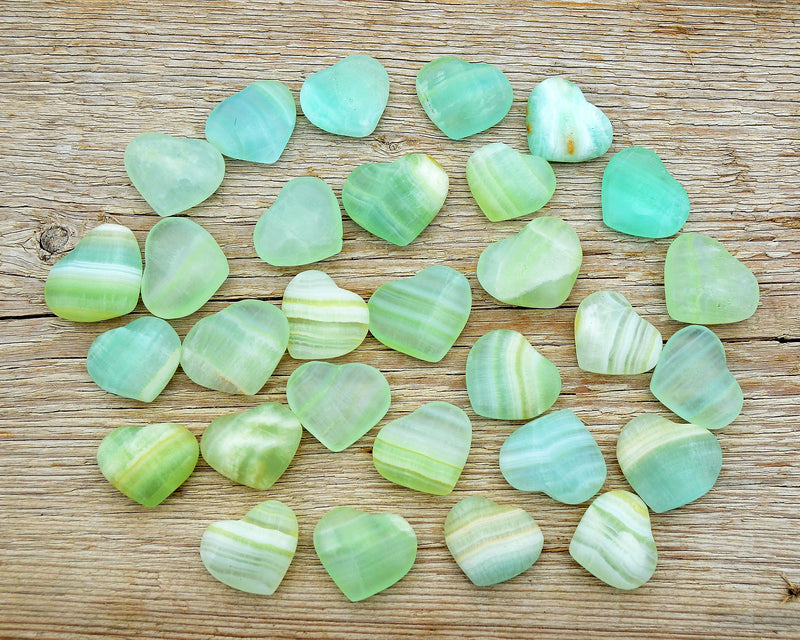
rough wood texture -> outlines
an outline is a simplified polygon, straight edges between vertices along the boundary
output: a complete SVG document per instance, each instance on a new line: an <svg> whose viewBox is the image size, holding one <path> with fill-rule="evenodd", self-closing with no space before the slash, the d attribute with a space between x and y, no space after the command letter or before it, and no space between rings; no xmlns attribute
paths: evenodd
<svg viewBox="0 0 800 640"><path fill-rule="evenodd" d="M0 369L3 411L0 417L0 636L11 638L380 638L471 637L798 638L800 600L781 603L788 590L780 574L800 583L800 469L797 458L800 199L798 9L792 2L508 2L228 1L139 2L6 0L0 13L0 130L3 138L0 211ZM560 367L565 386L556 408L573 408L594 431L610 468L605 490L627 486L614 459L615 434L636 413L663 410L648 392L649 375L620 378L585 374L576 367L572 333L575 305L592 290L617 289L667 337L680 327L665 314L661 268L669 240L641 241L613 233L600 223L599 186L606 158L575 166L557 165L558 191L545 211L570 221L582 239L586 260L567 304L556 310L521 310L499 305L480 289L475 276L478 254L487 244L520 228L526 220L491 224L475 208L463 172L469 153L487 142L504 141L523 151L525 102L534 85L548 75L565 74L608 114L616 128L612 152L633 144L654 148L691 195L692 214L684 230L712 234L755 272L761 285L762 303L750 321L716 328L746 397L742 416L720 433L724 468L715 490L695 504L652 518L660 563L651 582L627 594L601 584L573 562L565 549L583 510L509 488L497 469L498 447L515 426L473 417L474 446L455 493L443 498L419 495L383 481L370 464L375 429L348 450L333 455L306 434L294 463L274 488L263 494L230 483L201 462L185 486L155 510L141 509L114 491L102 478L93 459L99 441L113 426L182 421L198 436L215 416L269 400L285 401L285 381L296 365L287 355L257 398L236 397L197 388L180 372L150 407L104 393L91 382L83 365L88 346L99 333L130 318L83 326L55 319L42 302L48 268L102 219L129 225L141 242L157 218L128 182L121 156L131 137L148 130L201 138L207 114L221 99L257 79L280 79L298 96L304 77L348 54L367 52L385 64L391 79L390 103L374 135L362 140L343 140L315 129L302 116L282 160L268 168L231 161L220 191L189 213L215 236L231 260L231 276L209 306L173 324L182 337L197 318L240 298L257 297L279 303L284 286L299 269L275 269L257 260L250 236L257 219L289 177L311 174L324 178L338 194L348 172L358 164L424 151L439 160L451 177L451 194L435 222L408 248L393 248L346 221L344 252L320 265L339 284L367 297L382 283L440 262L464 271L473 286L474 313L452 352L440 364L423 364L384 348L371 337L344 361L366 361L387 373L395 399L388 420L438 398L469 408L463 376L467 348L489 328L517 328ZM413 524L420 542L417 564L398 585L359 604L348 603L322 569L310 542L314 524L337 504L398 512ZM206 574L197 554L201 532L213 520L241 517L255 502L271 497L286 501L297 513L301 529L298 552L282 586L271 599L226 589ZM442 526L449 507L471 493L526 508L540 523L547 541L540 561L520 577L492 588L474 588L460 572L443 545ZM464 141L447 141L426 118L414 94L415 73L425 62L445 54L494 63L507 72L516 93L511 113L499 126Z"/></svg>

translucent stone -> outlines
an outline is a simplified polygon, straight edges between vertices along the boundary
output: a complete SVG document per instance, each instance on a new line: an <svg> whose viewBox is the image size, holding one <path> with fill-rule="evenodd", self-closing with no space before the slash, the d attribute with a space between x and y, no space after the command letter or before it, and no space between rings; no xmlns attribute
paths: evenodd
<svg viewBox="0 0 800 640"><path fill-rule="evenodd" d="M582 421L568 408L538 418L520 427L509 436L501 447L499 461L501 472L510 485L521 491L541 491L557 501L567 504L579 504L589 499L599 491L605 482L607 470L600 448Z"/></svg>
<svg viewBox="0 0 800 640"><path fill-rule="evenodd" d="M472 434L471 422L463 410L447 402L437 401L426 404L409 414L389 422L379 432L373 445L373 462L378 473L391 482L419 491L436 495L446 495L452 491L465 465L469 452Z"/></svg>
<svg viewBox="0 0 800 640"><path fill-rule="evenodd" d="M173 423L159 423L141 427L118 427L103 438L97 453L98 466L105 477L116 489L134 501L147 507L153 507L161 503L181 485L192 474L199 457L199 450L196 438L185 426Z"/></svg>
<svg viewBox="0 0 800 640"><path fill-rule="evenodd" d="M507 420L529 420L548 410L555 402L561 390L561 377L555 365L542 355L517 331L503 329L490 331L477 340L468 353L466 368L466 383L469 399L474 411L484 417Z"/></svg>
<svg viewBox="0 0 800 640"><path fill-rule="evenodd" d="M204 201L214 193L221 184L225 170L224 159L217 149L204 140L178 138L159 133L152 132L139 135L127 145L124 155L125 168L134 186L159 216L170 216L183 212Z"/></svg>
<svg viewBox="0 0 800 640"><path fill-rule="evenodd" d="M281 81L256 81L235 94L226 98L212 110L207 119L205 129L206 139L224 155L231 158L265 164L275 163L284 151L294 129L296 118L296 104L290 91Z"/></svg>
<svg viewBox="0 0 800 640"><path fill-rule="evenodd" d="M407 521L399 515L388 513L372 514L345 506L333 509L320 519L315 528L313 536L314 548L324 568L346 597L354 602L367 598L393 585L409 572L416 558L417 544L416 535Z"/></svg>
<svg viewBox="0 0 800 640"><path fill-rule="evenodd" d="M375 291L368 302L370 331L375 338L385 345L407 355L429 362L437 362L443 359L457 339L464 327L470 314L472 300L470 286L465 276L452 268L440 264L422 270L410 278L385 283Z"/></svg>
<svg viewBox="0 0 800 640"><path fill-rule="evenodd" d="M117 395L150 403L158 396L173 376L181 357L181 341L174 329L165 320L147 316L135 320L121 327L109 330L99 335L90 346L87 357L87 371L96 384L104 390Z"/></svg>
<svg viewBox="0 0 800 640"><path fill-rule="evenodd" d="M449 178L437 161L424 154L407 154L390 163L372 163L358 166L347 177L342 188L342 203L349 217L360 226L371 233L397 246L406 246L424 230L443 206L449 187Z"/></svg>
<svg viewBox="0 0 800 640"><path fill-rule="evenodd" d="M532 220L517 234L488 245L480 255L477 268L477 277L484 290L498 300L505 303L530 308L554 308L560 306L568 297L573 287L582 263L582 251L579 238L571 226L559 218L546 216Z"/></svg>
<svg viewBox="0 0 800 640"><path fill-rule="evenodd" d="M506 581L524 572L536 562L543 548L543 535L536 521L526 512L519 508L499 504L480 496L471 496L461 500L449 511L444 527L446 544L461 570L476 586L488 586Z"/></svg>
<svg viewBox="0 0 800 640"><path fill-rule="evenodd" d="M44 292L46 304L55 314L65 319L80 322L95 322L124 315L132 311L137 305L142 275L142 261L140 249L133 232L125 226L114 224L102 224L88 232L70 252L53 265L48 275Z"/></svg>
<svg viewBox="0 0 800 640"><path fill-rule="evenodd" d="M236 302L215 313L200 319L191 328L184 339L180 365L190 379L201 386L233 394L256 395L271 375L287 348L289 327L286 317L279 308L265 301L251 299Z"/></svg>
<svg viewBox="0 0 800 640"><path fill-rule="evenodd" d="M561 162L581 162L601 156L610 148L613 135L612 126L608 118L599 108L587 101L579 87L573 83L561 77L549 77L535 86L528 100L526 120L528 145L531 153L550 161Z"/></svg>

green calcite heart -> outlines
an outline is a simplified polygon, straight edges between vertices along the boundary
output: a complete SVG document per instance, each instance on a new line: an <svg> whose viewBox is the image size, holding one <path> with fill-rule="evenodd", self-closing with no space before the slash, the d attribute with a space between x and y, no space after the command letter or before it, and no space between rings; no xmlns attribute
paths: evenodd
<svg viewBox="0 0 800 640"><path fill-rule="evenodd" d="M514 488L524 491L541 491L557 501L568 504L579 504L591 498L600 490L606 479L607 470L600 448L582 421L568 408L538 418L520 427L509 436L501 447L499 459L500 469L504 477Z"/></svg>
<svg viewBox="0 0 800 640"><path fill-rule="evenodd" d="M636 495L624 490L613 490L601 495L587 508L574 533L569 548L570 555L585 569L604 582L619 589L630 590L641 586L653 576L657 562L657 550L653 539L647 507Z"/></svg>
<svg viewBox="0 0 800 640"><path fill-rule="evenodd" d="M615 154L608 163L602 178L601 200L603 221L609 227L623 233L644 238L660 238L674 235L682 228L689 216L690 204L686 191L678 181L670 175L659 156L651 150L640 147L630 147Z"/></svg>
<svg viewBox="0 0 800 640"><path fill-rule="evenodd" d="M198 224L186 218L172 218L159 221L149 232L145 244L145 264L141 288L142 300L151 313L159 317L170 319L183 317L196 311L211 298L228 276L229 270L227 259L213 237Z"/></svg>
<svg viewBox="0 0 800 640"><path fill-rule="evenodd" d="M586 100L580 88L572 82L560 77L550 77L535 86L528 100L526 120L528 145L532 154L555 162L581 162L601 156L610 148L613 135L612 125L606 115L598 108Z"/></svg>
<svg viewBox="0 0 800 640"><path fill-rule="evenodd" d="M407 154L390 163L372 163L358 166L347 177L342 188L342 203L349 217L360 226L371 233L398 246L408 245L426 228L443 206L449 187L449 178L438 162L424 154Z"/></svg>
<svg viewBox="0 0 800 640"><path fill-rule="evenodd" d="M80 322L95 322L127 314L135 308L138 301L142 274L142 259L138 243L132 231L125 226L114 224L102 224L87 233L68 254L59 260L50 270L45 285L44 293L47 306L57 315L68 320Z"/></svg>
<svg viewBox="0 0 800 640"><path fill-rule="evenodd" d="M358 440L380 421L388 410L391 402L390 387L385 377L376 368L360 363L351 363L340 365L316 361L311 361L303 364L292 373L287 382L286 393L289 406L305 428L330 451L341 451Z"/></svg>
<svg viewBox="0 0 800 640"><path fill-rule="evenodd" d="M474 411L484 417L508 420L529 420L544 412L554 404L561 390L561 377L555 365L537 351L522 334L512 330L493 330L480 337L471 348L466 362L466 383L469 399Z"/></svg>
<svg viewBox="0 0 800 640"><path fill-rule="evenodd" d="M624 426L619 435L616 450L620 468L633 489L655 513L661 513L685 505L706 494L714 485L721 471L722 461L721 447L716 437L705 428L692 424L678 424L654 414L644 414L634 418Z"/></svg>
<svg viewBox="0 0 800 640"><path fill-rule="evenodd" d="M207 119L205 129L206 139L225 156L236 159L267 164L276 162L284 150L294 129L296 118L296 105L290 90L279 81L257 81L224 100L212 110Z"/></svg>
<svg viewBox="0 0 800 640"><path fill-rule="evenodd" d="M452 491L465 465L469 452L472 434L471 422L463 410L447 402L437 401L426 404L409 414L389 422L379 432L373 445L373 462L378 472L389 481L419 491L436 495L446 495Z"/></svg>
<svg viewBox="0 0 800 640"><path fill-rule="evenodd" d="M441 57L423 66L417 74L416 91L422 107L431 120L445 135L455 141L483 131L500 122L508 113L513 101L513 91L509 80L500 69L485 63L471 63L455 57Z"/></svg>
<svg viewBox="0 0 800 640"><path fill-rule="evenodd" d="M274 370L286 350L289 333L289 326L286 317L279 308L265 301L255 300L242 300L197 321L184 338L180 365L188 377L201 386L229 393L254 395L262 388Z"/></svg>
<svg viewBox="0 0 800 640"><path fill-rule="evenodd" d="M205 567L214 578L231 587L245 592L261 595L272 595L283 579L295 554L298 537L298 526L296 517L289 507L275 499L261 503L252 509L240 520L230 520L214 522L203 533L200 544L200 556Z"/></svg>
<svg viewBox="0 0 800 640"><path fill-rule="evenodd" d="M284 291L282 309L289 322L288 350L291 357L297 359L325 359L338 357L354 350L363 342L369 328L369 314L367 303L357 294L338 287L328 275L320 271L311 270L302 272L291 280Z"/></svg>
<svg viewBox="0 0 800 640"><path fill-rule="evenodd" d="M447 354L465 326L471 310L472 297L469 283L463 274L447 266L437 265L424 269L410 278L385 283L376 290L368 302L370 331L375 338L385 345L400 352L428 362L438 362Z"/></svg>
<svg viewBox="0 0 800 640"><path fill-rule="evenodd" d="M170 216L184 211L204 201L215 192L221 183L225 172L224 159L217 149L204 140L178 138L159 133L152 132L139 135L127 145L124 155L125 168L134 186L153 209L161 216Z"/></svg>
<svg viewBox="0 0 800 640"><path fill-rule="evenodd" d="M303 83L300 93L300 103L304 114L314 125L330 133L353 137L365 137L373 132L387 104L389 95L389 77L381 63L368 55L351 55L326 68L311 75Z"/></svg>
<svg viewBox="0 0 800 640"><path fill-rule="evenodd" d="M171 494L190 476L196 465L199 455L197 440L191 432L182 425L173 423L159 423L141 427L118 427L103 438L97 453L97 462L102 473L111 484L122 493L143 506L153 507L161 503Z"/></svg>
<svg viewBox="0 0 800 640"><path fill-rule="evenodd" d="M524 572L536 562L543 548L543 535L536 521L526 512L519 508L499 504L480 496L471 496L461 500L449 512L444 525L445 542L458 565L468 578L477 586L489 586L508 580Z"/></svg>
<svg viewBox="0 0 800 640"><path fill-rule="evenodd" d="M517 234L491 244L484 249L478 261L477 272L479 283L491 296L504 303L531 308L554 308L560 306L568 297L576 280L582 261L582 251L579 238L570 225L559 218L546 216L532 220Z"/></svg>
<svg viewBox="0 0 800 640"><path fill-rule="evenodd" d="M670 316L677 321L693 324L717 324L737 322L751 317L757 308L759 300L759 289L757 280L751 271L731 254L716 239L697 233L688 233L677 236L668 249L664 267L664 281L667 309Z"/></svg>
<svg viewBox="0 0 800 640"><path fill-rule="evenodd" d="M147 402L153 401L169 382L177 368L181 355L181 341L174 329L165 320L147 316L135 320L121 327L104 332L95 339L89 349L87 357L87 371L96 384L106 391L124 397Z"/></svg>
<svg viewBox="0 0 800 640"><path fill-rule="evenodd" d="M320 519L315 528L313 536L314 548L324 568L347 598L354 602L367 598L393 585L409 572L416 558L417 544L416 535L407 521L399 515L388 513L371 514L349 507L336 507Z"/></svg>
<svg viewBox="0 0 800 640"><path fill-rule="evenodd" d="M341 211L333 190L322 180L308 175L290 180L284 185L274 203L260 218L254 230L253 239L256 252L261 259L274 266L293 266L309 264L333 256L341 251L343 234Z"/></svg>
<svg viewBox="0 0 800 640"><path fill-rule="evenodd" d="M625 297L613 291L596 291L582 300L576 313L574 325L577 360L579 367L585 371L602 374L621 375L639 374L651 370L656 364L662 349L662 337L658 329L638 315Z"/></svg>

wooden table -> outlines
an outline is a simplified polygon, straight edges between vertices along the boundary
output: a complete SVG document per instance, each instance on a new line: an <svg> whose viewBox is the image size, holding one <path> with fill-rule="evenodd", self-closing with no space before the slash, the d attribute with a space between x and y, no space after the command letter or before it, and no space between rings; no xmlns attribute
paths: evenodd
<svg viewBox="0 0 800 640"><path fill-rule="evenodd" d="M0 7L2 161L0 171L2 413L0 419L0 636L7 638L430 638L622 638L800 638L800 600L781 603L787 592L781 573L800 583L800 483L798 414L800 179L798 9L792 2L567 2L191 1L138 2L5 0ZM390 102L374 135L347 140L319 131L301 115L282 159L269 167L230 161L219 192L187 214L215 236L230 260L231 276L203 310L172 323L182 338L196 320L237 300L254 297L280 304L284 286L302 268L273 268L257 259L251 239L255 223L289 178L315 174L339 192L346 175L356 166L422 151L438 159L450 176L450 194L435 222L407 248L397 248L366 233L344 216L344 251L315 266L366 299L379 285L434 264L448 264L468 276L474 296L472 317L451 352L439 364L427 364L389 350L371 337L341 362L365 362L382 369L391 384L394 403L382 424L432 400L445 399L469 411L474 430L472 451L456 490L447 497L426 496L392 485L374 472L370 452L377 428L341 454L330 453L306 433L292 466L271 490L259 492L235 485L201 462L186 484L156 509L144 509L120 495L102 478L94 458L99 441L115 426L182 421L197 435L217 416L285 398L286 379L298 364L287 356L256 398L227 395L196 387L180 370L157 401L146 405L102 392L84 370L86 351L96 335L147 313L141 304L131 316L85 326L55 318L42 302L47 270L89 230L106 220L132 227L141 245L157 217L132 187L123 168L123 149L134 136L147 130L201 138L207 114L220 100L258 79L278 79L296 96L307 75L353 53L368 53L383 62L391 79ZM607 377L582 372L576 365L572 328L576 305L599 288L619 291L667 338L682 326L667 316L663 293L663 260L671 239L648 241L620 235L601 224L600 179L610 154L633 144L655 149L689 193L693 211L683 230L713 235L756 273L763 297L753 318L715 328L746 398L740 418L718 433L725 462L717 485L707 496L679 510L651 517L660 561L653 579L635 592L620 592L596 580L572 560L566 548L586 505L572 507L507 486L498 469L498 448L517 425L480 418L470 410L463 377L467 352L479 336L494 328L516 328L560 368L564 389L554 408L571 408L591 427L609 466L605 490L627 487L613 453L619 429L634 416L647 411L671 416L648 391L649 376ZM574 226L583 243L584 263L567 303L553 311L512 308L492 300L476 282L476 259L487 244L518 231L530 218L491 224L478 210L465 183L464 164L475 148L499 140L525 151L525 106L533 86L553 74L569 77L608 115L616 128L611 153L593 162L555 166L559 188L542 213L559 216ZM326 574L312 548L312 529L322 515L339 504L399 513L417 530L420 551L412 571L393 587L357 605L347 601ZM298 551L284 581L272 598L243 594L214 581L199 561L198 541L208 523L240 516L268 497L287 502L301 524ZM543 554L531 570L491 589L473 587L449 556L441 528L450 507L469 494L523 507L538 520L546 538ZM445 138L426 117L414 95L419 67L441 54L494 63L508 75L516 96L509 116L488 131L456 143Z"/></svg>

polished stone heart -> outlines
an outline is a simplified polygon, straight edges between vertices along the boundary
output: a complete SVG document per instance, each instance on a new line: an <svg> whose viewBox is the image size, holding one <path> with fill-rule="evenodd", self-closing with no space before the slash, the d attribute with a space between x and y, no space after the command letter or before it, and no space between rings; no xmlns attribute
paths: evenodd
<svg viewBox="0 0 800 640"><path fill-rule="evenodd" d="M159 133L152 132L139 135L127 145L124 155L125 168L134 186L154 210L161 216L171 216L182 212L204 201L215 192L222 182L225 170L224 159L217 149L204 140L178 138Z"/></svg>
<svg viewBox="0 0 800 640"><path fill-rule="evenodd" d="M554 308L560 306L568 297L576 280L582 261L582 251L579 238L570 225L559 218L547 216L533 219L517 234L491 244L484 249L479 258L477 269L477 276L480 284L491 296L504 303L531 308Z"/></svg>

